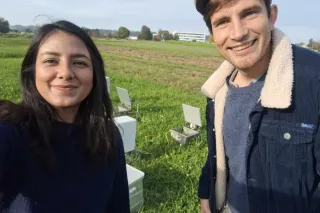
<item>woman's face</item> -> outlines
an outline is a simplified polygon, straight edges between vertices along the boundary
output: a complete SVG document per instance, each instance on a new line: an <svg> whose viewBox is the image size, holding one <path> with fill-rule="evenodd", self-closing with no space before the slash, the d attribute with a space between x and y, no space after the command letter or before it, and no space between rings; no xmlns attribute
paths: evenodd
<svg viewBox="0 0 320 213"><path fill-rule="evenodd" d="M56 109L73 108L78 108L80 104L90 93L93 87L93 67L90 55L88 50L84 43L77 37L71 34L60 31L56 31L48 36L40 45L36 61L35 80L37 89L41 96Z"/></svg>

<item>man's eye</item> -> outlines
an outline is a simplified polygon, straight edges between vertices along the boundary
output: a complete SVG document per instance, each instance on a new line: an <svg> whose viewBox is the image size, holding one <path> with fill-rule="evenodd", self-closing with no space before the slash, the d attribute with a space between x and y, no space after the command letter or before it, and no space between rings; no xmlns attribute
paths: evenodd
<svg viewBox="0 0 320 213"><path fill-rule="evenodd" d="M245 14L244 16L246 17L254 15L258 12L255 11L250 11L246 13Z"/></svg>
<svg viewBox="0 0 320 213"><path fill-rule="evenodd" d="M222 21L217 24L217 26L222 25L227 23L227 21L225 20Z"/></svg>
<svg viewBox="0 0 320 213"><path fill-rule="evenodd" d="M220 22L216 23L215 27L221 27L225 26L228 22L227 20L221 20L223 21L218 21Z"/></svg>

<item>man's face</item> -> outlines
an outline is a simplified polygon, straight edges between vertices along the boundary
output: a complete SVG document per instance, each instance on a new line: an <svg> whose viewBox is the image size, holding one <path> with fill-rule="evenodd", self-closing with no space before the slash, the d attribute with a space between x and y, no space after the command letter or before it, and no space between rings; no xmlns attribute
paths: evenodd
<svg viewBox="0 0 320 213"><path fill-rule="evenodd" d="M215 44L221 55L237 68L244 71L251 69L264 57L268 57L266 53L270 45L271 35L277 16L277 9L274 5L271 9L271 14L269 18L264 1L256 0L238 0L236 2L226 5L214 13L211 17L212 28Z"/></svg>

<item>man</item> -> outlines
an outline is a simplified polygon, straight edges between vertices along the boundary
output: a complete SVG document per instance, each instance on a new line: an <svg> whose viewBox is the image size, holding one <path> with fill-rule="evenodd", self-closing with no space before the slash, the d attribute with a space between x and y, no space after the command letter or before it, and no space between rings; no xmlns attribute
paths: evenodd
<svg viewBox="0 0 320 213"><path fill-rule="evenodd" d="M271 4L271 0L195 0L196 9L202 14L207 25L213 36L215 46L225 60L209 79L202 86L201 90L207 97L206 119L207 123L208 157L200 176L198 193L200 200L202 213L230 212L235 213L276 213L310 213L320 212L320 133L319 129L320 115L320 55L316 52L293 45L281 31L275 27L278 11L277 6Z"/></svg>

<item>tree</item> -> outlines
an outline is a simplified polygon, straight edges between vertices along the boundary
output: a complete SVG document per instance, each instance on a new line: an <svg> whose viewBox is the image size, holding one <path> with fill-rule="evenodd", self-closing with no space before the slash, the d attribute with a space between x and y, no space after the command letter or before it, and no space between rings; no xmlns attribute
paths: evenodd
<svg viewBox="0 0 320 213"><path fill-rule="evenodd" d="M178 40L180 39L178 34L176 32L173 36L173 40L179 41Z"/></svg>
<svg viewBox="0 0 320 213"><path fill-rule="evenodd" d="M308 45L307 46L311 49L319 51L320 49L320 41L316 41L312 39L310 39Z"/></svg>
<svg viewBox="0 0 320 213"><path fill-rule="evenodd" d="M170 40L170 35L169 31L165 30L165 32L164 30L161 37L165 40L165 41Z"/></svg>
<svg viewBox="0 0 320 213"><path fill-rule="evenodd" d="M160 39L159 35L154 35L153 38L154 41L161 41L161 37Z"/></svg>
<svg viewBox="0 0 320 213"><path fill-rule="evenodd" d="M129 37L130 33L130 32L127 28L123 27L120 27L118 30L118 37L121 39L125 39Z"/></svg>
<svg viewBox="0 0 320 213"><path fill-rule="evenodd" d="M100 37L100 30L98 29L91 29L91 35L89 36L96 37Z"/></svg>
<svg viewBox="0 0 320 213"><path fill-rule="evenodd" d="M114 37L113 36L111 32L110 32L108 33L107 33L106 37L110 39Z"/></svg>
<svg viewBox="0 0 320 213"><path fill-rule="evenodd" d="M309 42L307 46L310 48L313 48L313 43L314 43L313 39L309 39Z"/></svg>
<svg viewBox="0 0 320 213"><path fill-rule="evenodd" d="M169 36L170 33L166 30L159 29L157 34L161 39L162 40L169 40L170 34Z"/></svg>
<svg viewBox="0 0 320 213"><path fill-rule="evenodd" d="M166 40L164 41L168 40L172 40L173 38L172 34L170 37L170 34L168 30L163 30L159 29L158 32L158 34L157 34L161 39L162 40Z"/></svg>
<svg viewBox="0 0 320 213"><path fill-rule="evenodd" d="M320 41L314 41L313 45L313 49L319 51L320 51Z"/></svg>
<svg viewBox="0 0 320 213"><path fill-rule="evenodd" d="M297 45L301 47L305 46L304 42L300 42L295 45Z"/></svg>
<svg viewBox="0 0 320 213"><path fill-rule="evenodd" d="M169 40L174 40L174 38L173 34L169 33Z"/></svg>
<svg viewBox="0 0 320 213"><path fill-rule="evenodd" d="M151 32L150 28L145 25L143 25L141 29L141 31L138 37L139 40L152 40L153 38L153 36Z"/></svg>
<svg viewBox="0 0 320 213"><path fill-rule="evenodd" d="M3 18L1 16L0 18L0 33L8 33L10 30L9 26L9 22Z"/></svg>
<svg viewBox="0 0 320 213"><path fill-rule="evenodd" d="M170 31L166 30L159 29L157 33L157 39L155 40L159 40L158 39L167 41L168 40L179 40L179 36L178 34L174 34L174 35L168 32Z"/></svg>
<svg viewBox="0 0 320 213"><path fill-rule="evenodd" d="M119 39L119 37L118 32L113 32L112 34L112 38Z"/></svg>
<svg viewBox="0 0 320 213"><path fill-rule="evenodd" d="M91 36L91 30L89 28L83 27L82 26L82 30L84 30L87 34Z"/></svg>
<svg viewBox="0 0 320 213"><path fill-rule="evenodd" d="M26 33L32 33L32 29L30 28L26 28L25 32L26 30Z"/></svg>

